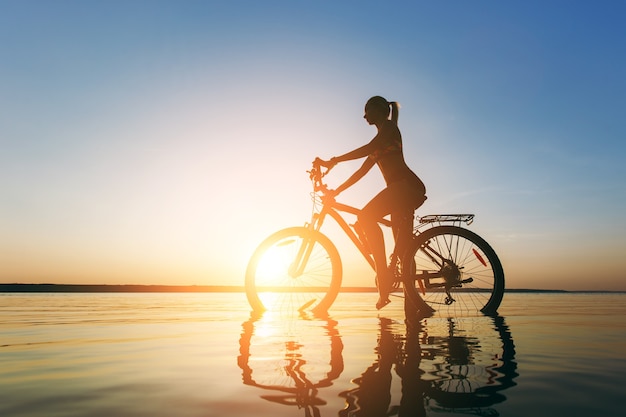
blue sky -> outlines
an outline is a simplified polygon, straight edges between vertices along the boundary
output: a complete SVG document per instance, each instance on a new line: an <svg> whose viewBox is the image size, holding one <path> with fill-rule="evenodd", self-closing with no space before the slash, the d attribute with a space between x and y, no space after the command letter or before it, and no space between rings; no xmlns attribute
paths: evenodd
<svg viewBox="0 0 626 417"><path fill-rule="evenodd" d="M626 110L626 4L619 1L430 2L310 1L273 2L145 1L0 1L0 282L207 284L241 283L248 255L266 234L280 228L304 223L310 214L309 185L305 172L314 156L331 157L367 142L375 132L362 120L363 104L373 94L401 102L400 124L405 142L406 159L427 185L429 198L420 213L473 212L478 216L471 228L486 238L502 257L509 287L626 290L626 220L625 158ZM371 271L338 239L346 266L345 283L357 285ZM346 202L364 204L383 184L374 173L345 194ZM338 183L357 166L347 164L328 179Z"/></svg>

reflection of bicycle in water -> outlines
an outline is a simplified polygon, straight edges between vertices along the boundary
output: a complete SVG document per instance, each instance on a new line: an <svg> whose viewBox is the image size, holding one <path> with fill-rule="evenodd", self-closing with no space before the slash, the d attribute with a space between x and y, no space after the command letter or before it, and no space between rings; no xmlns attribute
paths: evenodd
<svg viewBox="0 0 626 417"><path fill-rule="evenodd" d="M278 319L270 314L257 315L253 314L251 319L244 323L240 343L240 354L237 365L242 369L243 384L278 393L271 395L261 395L262 399L275 403L304 409L306 417L315 417L320 415L319 408L327 403L317 396L320 389L331 386L334 380L338 378L343 370L343 344L336 328L337 322L330 319L314 319L304 316Z"/></svg>
<svg viewBox="0 0 626 417"><path fill-rule="evenodd" d="M458 316L480 312L494 315L501 302L504 291L504 273L497 255L487 242L473 232L461 226L472 222L474 215L431 215L421 217L417 227L413 228L414 212L404 214L394 225L388 219L381 219L379 223L392 228L396 241L389 266L395 275L394 289L397 293L401 282L406 296L405 304L409 309L418 310L425 316L437 310L448 316ZM341 287L342 267L339 252L329 238L319 231L328 216L334 219L374 269L375 264L372 255L363 239L358 223L350 225L342 213L357 215L360 209L337 202L328 192L321 167L316 160L310 173L313 184L314 210L311 221L303 227L294 227L281 230L271 235L260 244L251 257L246 273L246 292L248 300L255 311L292 309L302 311L324 312L332 305Z"/></svg>
<svg viewBox="0 0 626 417"><path fill-rule="evenodd" d="M405 336L394 331L394 323L388 319L380 319L380 335L376 350L377 360L354 382L359 386L340 395L346 399L346 407L339 412L340 417L409 415L414 416L424 416L443 411L486 416L498 416L498 412L492 407L506 399L502 392L515 384L514 379L517 375L515 357L515 348L509 331L502 317L476 317L468 320L450 319L436 319L414 327L408 326ZM401 398L394 403L391 393L393 367L401 380Z"/></svg>

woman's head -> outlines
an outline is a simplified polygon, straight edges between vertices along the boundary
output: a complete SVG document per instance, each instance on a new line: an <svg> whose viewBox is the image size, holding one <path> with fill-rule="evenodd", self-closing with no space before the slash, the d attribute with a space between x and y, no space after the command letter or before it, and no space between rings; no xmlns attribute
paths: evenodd
<svg viewBox="0 0 626 417"><path fill-rule="evenodd" d="M391 120L397 123L398 115L398 104L395 102L389 102L384 98L380 96L374 96L368 100L365 106L365 119L371 124L376 124L385 120L389 120L390 112L391 110Z"/></svg>

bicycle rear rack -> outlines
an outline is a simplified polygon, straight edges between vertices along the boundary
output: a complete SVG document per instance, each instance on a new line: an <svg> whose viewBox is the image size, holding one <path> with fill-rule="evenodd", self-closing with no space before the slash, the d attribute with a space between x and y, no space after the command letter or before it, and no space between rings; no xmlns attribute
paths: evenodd
<svg viewBox="0 0 626 417"><path fill-rule="evenodd" d="M435 214L433 215L426 215L418 218L421 225L427 224L438 223L465 223L468 225L472 224L475 214Z"/></svg>

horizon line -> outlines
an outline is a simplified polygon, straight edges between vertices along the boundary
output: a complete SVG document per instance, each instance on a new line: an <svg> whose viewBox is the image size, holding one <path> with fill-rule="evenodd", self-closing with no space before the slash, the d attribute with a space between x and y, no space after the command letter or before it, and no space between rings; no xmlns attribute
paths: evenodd
<svg viewBox="0 0 626 417"><path fill-rule="evenodd" d="M222 293L245 292L245 286L241 285L172 285L150 284L76 284L32 283L0 283L0 293L17 293L21 292L26 293L40 292L79 293L98 293L115 292L140 293L175 292L196 293L211 292ZM505 292L514 293L626 293L624 290L575 290L553 289L511 288L505 290ZM349 293L368 292L377 292L375 287L353 287L341 287L339 292Z"/></svg>

